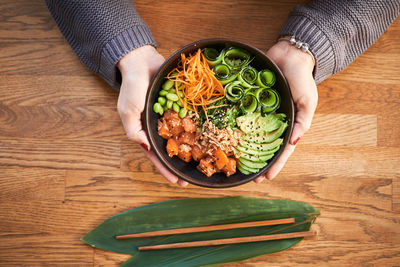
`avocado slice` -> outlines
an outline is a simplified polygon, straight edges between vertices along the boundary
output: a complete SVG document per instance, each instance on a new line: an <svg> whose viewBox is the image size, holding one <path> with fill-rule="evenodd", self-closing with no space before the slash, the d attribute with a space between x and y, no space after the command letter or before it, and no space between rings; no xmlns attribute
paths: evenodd
<svg viewBox="0 0 400 267"><path fill-rule="evenodd" d="M258 144L260 143L253 143L241 140L240 140L238 148L239 151L244 152L250 154L254 154L246 151L248 151L247 149L255 150L260 152L261 153L265 154L266 153L270 153L278 147L283 143L283 139L281 138L279 138L274 141L270 143ZM239 147L245 148L244 149L245 151L240 150ZM255 155L259 155L261 154L257 154Z"/></svg>
<svg viewBox="0 0 400 267"><path fill-rule="evenodd" d="M261 156L265 156L270 154L274 154L278 149L279 151L280 146L279 145L271 150L267 150L263 151L253 149L239 145L240 146L236 147L237 151L251 155Z"/></svg>
<svg viewBox="0 0 400 267"><path fill-rule="evenodd" d="M244 153L241 153L240 158L243 158L253 162L258 162L260 163L265 162L270 159L274 156L274 154L270 154L263 156L252 155Z"/></svg>
<svg viewBox="0 0 400 267"><path fill-rule="evenodd" d="M266 132L270 132L280 128L283 122L278 117L273 114L269 114L265 116L261 116L259 112L251 113L236 118L237 126L245 133L249 133L253 134L258 133L263 136Z"/></svg>
<svg viewBox="0 0 400 267"><path fill-rule="evenodd" d="M274 141L281 136L286 129L288 125L285 121L278 129L277 129L264 135L258 135L260 136L254 135L249 135L247 134L241 137L242 140L249 142L261 144L262 143L269 143Z"/></svg>
<svg viewBox="0 0 400 267"><path fill-rule="evenodd" d="M242 173L246 175L252 174L252 173L244 169L239 165L237 165L238 170Z"/></svg>
<svg viewBox="0 0 400 267"><path fill-rule="evenodd" d="M266 166L267 164L267 162L254 162L246 159L242 157L240 157L238 161L238 163L239 163L253 169L260 169Z"/></svg>
<svg viewBox="0 0 400 267"><path fill-rule="evenodd" d="M250 173L256 173L260 170L257 168L251 168L245 165L240 163L239 161L237 166L246 171Z"/></svg>

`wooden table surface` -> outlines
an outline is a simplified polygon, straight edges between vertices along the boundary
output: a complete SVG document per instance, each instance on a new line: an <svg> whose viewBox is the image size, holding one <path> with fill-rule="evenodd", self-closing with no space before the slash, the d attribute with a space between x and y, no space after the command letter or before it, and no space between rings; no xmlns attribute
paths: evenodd
<svg viewBox="0 0 400 267"><path fill-rule="evenodd" d="M251 183L228 189L207 189L189 185L186 189L169 184L144 156L140 146L127 140L116 109L118 93L85 67L67 44L42 1L3 0L0 5L0 266L21 266L52 265L115 266L126 260L129 256L93 249L79 240L86 233L110 216L128 209L164 200L195 197L248 196L264 198L290 199L310 203L321 210L321 215L313 226L319 233L317 238L305 241L284 252L262 256L226 266L347 266L400 266L400 19L396 20L373 45L342 72L331 77L319 85L319 102L311 130L300 141L295 152L277 178L260 184ZM137 0L136 8L148 23L158 43L160 53L166 57L182 46L198 39L214 37L228 37L247 42L265 51L270 47L290 11L300 1L161 1Z"/></svg>

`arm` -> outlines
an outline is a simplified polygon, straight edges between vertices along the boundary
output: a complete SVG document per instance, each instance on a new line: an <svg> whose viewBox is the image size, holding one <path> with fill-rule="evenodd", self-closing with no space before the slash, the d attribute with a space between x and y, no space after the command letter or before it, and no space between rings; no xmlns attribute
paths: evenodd
<svg viewBox="0 0 400 267"><path fill-rule="evenodd" d="M182 186L186 186L187 182L180 180L165 168L150 149L149 142L141 124L141 114L144 108L146 94L151 78L165 60L155 49L156 44L148 27L137 13L131 0L106 1L86 0L67 1L59 0L46 0L49 10L68 42L84 64L107 81L111 86L120 91L118 102L118 110L125 130L129 139L138 143L144 148L146 156L151 160L165 178L173 183L177 183Z"/></svg>
<svg viewBox="0 0 400 267"><path fill-rule="evenodd" d="M116 66L120 59L131 51L139 47L146 45L157 46L148 27L136 12L134 5L131 0L107 1L85 0L70 1L56 0L45 0L51 14L59 27L61 32L80 59L86 65L94 72L102 77L112 86L118 90L121 84L121 79L119 71Z"/></svg>
<svg viewBox="0 0 400 267"><path fill-rule="evenodd" d="M279 36L285 35L294 36L309 45L312 56L291 45L286 41L280 41L268 50L267 54L282 70L288 80L296 107L295 122L290 142L275 164L262 176L258 177L255 181L260 182L265 178L272 179L278 174L294 150L298 141L310 127L317 104L318 98L316 83L321 82L329 76L342 70L371 45L385 30L398 15L400 11L400 0L371 0L367 1L363 0L315 0L307 4L298 6L291 12L287 21L281 30Z"/></svg>
<svg viewBox="0 0 400 267"><path fill-rule="evenodd" d="M311 51L316 60L315 79L317 83L342 70L370 46L372 45L399 14L400 10L400 0L354 0L350 1L346 0L315 0L307 4L296 6L290 14L289 18L278 35L294 35L302 41L308 43Z"/></svg>

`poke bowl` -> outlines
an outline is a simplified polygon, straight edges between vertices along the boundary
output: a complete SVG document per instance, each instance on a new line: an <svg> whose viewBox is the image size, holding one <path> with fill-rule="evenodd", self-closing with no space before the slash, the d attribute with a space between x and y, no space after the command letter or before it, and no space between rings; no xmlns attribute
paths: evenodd
<svg viewBox="0 0 400 267"><path fill-rule="evenodd" d="M214 188L223 188L236 186L249 182L268 170L282 153L290 138L294 122L294 105L288 82L279 68L260 50L246 43L229 39L205 39L187 45L173 53L163 64L153 78L147 93L145 109L143 113L143 124L153 152L168 169L179 178L199 186Z"/></svg>

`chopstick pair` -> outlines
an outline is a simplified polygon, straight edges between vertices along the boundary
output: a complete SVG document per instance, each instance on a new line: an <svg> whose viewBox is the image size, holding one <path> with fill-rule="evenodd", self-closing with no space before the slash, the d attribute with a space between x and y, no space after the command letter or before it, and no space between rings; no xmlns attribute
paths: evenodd
<svg viewBox="0 0 400 267"><path fill-rule="evenodd" d="M206 246L210 246L228 244L243 243L263 241L294 238L303 237L315 235L316 233L312 231L308 231L304 232L298 232L279 234L255 236L232 238L199 241L174 243L159 245L137 247L139 251L148 250L178 248L191 247ZM202 232L211 231L244 228L263 226L286 224L295 222L295 218L287 218L283 219L260 221L219 225L195 227L181 228L141 233L122 235L116 236L116 239L124 239L144 237L150 237L167 235L178 234Z"/></svg>

